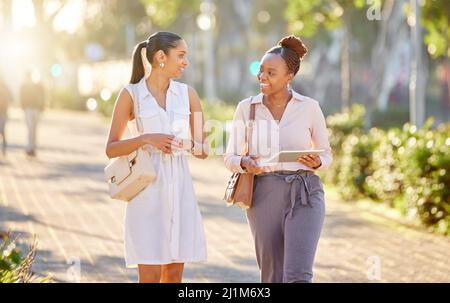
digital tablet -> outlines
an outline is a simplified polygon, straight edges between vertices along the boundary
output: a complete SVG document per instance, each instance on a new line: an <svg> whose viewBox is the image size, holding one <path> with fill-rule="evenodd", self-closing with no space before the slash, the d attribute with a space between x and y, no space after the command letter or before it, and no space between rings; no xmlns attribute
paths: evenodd
<svg viewBox="0 0 450 303"><path fill-rule="evenodd" d="M291 162L298 162L297 159L302 156L305 155L312 154L317 155L321 155L319 154L323 152L326 150L299 150L295 151L282 151L273 156L269 159L263 162L270 163Z"/></svg>

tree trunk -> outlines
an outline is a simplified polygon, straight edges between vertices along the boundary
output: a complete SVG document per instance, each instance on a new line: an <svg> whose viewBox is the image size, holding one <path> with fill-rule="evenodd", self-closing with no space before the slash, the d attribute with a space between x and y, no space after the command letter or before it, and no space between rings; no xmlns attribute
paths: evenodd
<svg viewBox="0 0 450 303"><path fill-rule="evenodd" d="M253 5L252 0L234 0L233 3L234 10L238 17L234 20L238 22L240 30L239 33L243 41L243 45L248 46L250 45L251 29L251 21L252 11ZM239 55L240 61L240 73L239 71L240 78L238 90L238 95L241 96L244 90L248 89L249 85L248 80L248 74L249 52L245 52Z"/></svg>
<svg viewBox="0 0 450 303"><path fill-rule="evenodd" d="M341 42L342 44L342 37L343 33L340 31L333 31L331 34L331 45L325 45L320 47L316 47L317 52L312 52L309 61L312 68L311 75L309 76L311 83L311 95L320 102L325 102L333 104L337 103L336 96L330 89L335 80L339 77L339 73L340 53L342 49Z"/></svg>
<svg viewBox="0 0 450 303"><path fill-rule="evenodd" d="M343 38L341 46L341 110L343 111L349 108L351 100L351 68L350 64L351 60L351 51L350 47L351 39L351 29L350 20L346 19L344 22L343 34Z"/></svg>
<svg viewBox="0 0 450 303"><path fill-rule="evenodd" d="M381 26L374 47L371 58L372 72L372 82L369 95L367 115L368 128L372 125L370 117L374 107L383 111L387 110L389 97L391 90L395 84L397 74L399 73L401 66L394 64L399 62L401 53L401 46L408 40L405 37L407 29L405 15L404 17L403 7L406 0L386 0L383 8Z"/></svg>
<svg viewBox="0 0 450 303"><path fill-rule="evenodd" d="M426 112L425 101L426 85L428 72L427 63L427 57L424 53L420 19L420 6L418 0L411 0L412 5L415 17L415 24L411 29L411 38L412 52L413 56L411 62L411 67L410 82L409 86L410 90L410 122L420 128L424 125Z"/></svg>

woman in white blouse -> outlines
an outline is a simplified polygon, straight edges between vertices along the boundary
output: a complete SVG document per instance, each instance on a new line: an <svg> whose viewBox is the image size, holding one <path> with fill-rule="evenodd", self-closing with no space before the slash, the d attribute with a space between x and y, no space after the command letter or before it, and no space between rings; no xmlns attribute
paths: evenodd
<svg viewBox="0 0 450 303"><path fill-rule="evenodd" d="M237 106L226 154L224 158L226 167L233 172L246 172L256 174L254 187L252 207L247 210L247 216L255 243L256 257L261 273L261 282L311 282L314 258L324 219L325 211L323 186L315 171L325 169L332 163L332 155L325 120L318 102L308 97L301 95L290 89L289 85L299 70L300 64L308 50L300 39L294 36L284 38L263 56L258 75L261 93L254 97L243 100ZM264 164L264 161L282 150L308 150L319 149L325 150L319 156L311 154L300 157L296 162L285 162L272 165ZM249 117L251 104L255 104L255 120L249 156L242 156L245 144L245 124Z"/></svg>

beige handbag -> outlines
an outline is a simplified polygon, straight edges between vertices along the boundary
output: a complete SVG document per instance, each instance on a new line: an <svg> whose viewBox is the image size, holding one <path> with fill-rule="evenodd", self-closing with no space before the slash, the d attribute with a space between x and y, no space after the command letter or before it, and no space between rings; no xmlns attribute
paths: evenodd
<svg viewBox="0 0 450 303"><path fill-rule="evenodd" d="M110 197L113 199L121 200L129 202L144 189L154 181L156 177L156 173L149 152L143 148L139 148L128 155L115 158L110 160L110 162L104 169L105 176L109 186ZM139 102L133 100L134 116L136 120L137 130L141 135L143 131L142 123L139 117Z"/></svg>

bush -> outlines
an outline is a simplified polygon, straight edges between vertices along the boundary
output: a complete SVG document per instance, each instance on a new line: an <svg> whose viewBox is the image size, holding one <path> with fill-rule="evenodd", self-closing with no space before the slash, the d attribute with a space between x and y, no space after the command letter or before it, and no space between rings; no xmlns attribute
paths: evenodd
<svg viewBox="0 0 450 303"><path fill-rule="evenodd" d="M400 129L392 129L386 132L374 128L370 133L379 137L379 143L378 148L374 151L372 164L373 174L367 177L366 182L367 186L367 190L371 198L397 208L405 213L406 208L403 197L404 189L404 174L400 166L401 160L398 150L405 145L411 134Z"/></svg>
<svg viewBox="0 0 450 303"><path fill-rule="evenodd" d="M393 207L397 208L410 217L419 219L423 224L441 233L450 234L450 123L443 125L436 129L432 129L433 122L430 118L420 130L409 124L405 124L402 129L391 129L386 131L373 127L368 134L363 134L358 130L347 135L334 131L342 137L334 138L334 149L338 155L338 164L331 167L332 172L336 178L336 183L340 189L340 194L343 199L350 200L367 197L375 201L381 201ZM341 151L337 144L344 138Z"/></svg>
<svg viewBox="0 0 450 303"><path fill-rule="evenodd" d="M344 142L342 148L343 154L340 161L340 169L337 173L337 183L340 189L341 197L347 200L359 198L365 196L369 193L366 182L367 177L373 174L372 156L379 143L379 137L372 134L377 130L373 130L370 135L365 135L359 136L355 134L349 135Z"/></svg>
<svg viewBox="0 0 450 303"><path fill-rule="evenodd" d="M399 155L403 158L402 165L405 176L405 186L406 190L405 194L408 205L410 215L418 217L426 226L430 226L440 232L446 234L450 233L450 154L450 123L442 126L435 130L429 130L432 121L428 121L427 125L424 129L418 130L413 126L407 125L404 128L411 132L418 134L409 138L405 147L399 150Z"/></svg>
<svg viewBox="0 0 450 303"><path fill-rule="evenodd" d="M17 238L11 240L9 233L5 235L0 243L0 283L21 283L44 282L48 282L50 281L49 277L41 278L36 277L31 268L34 261L37 243L36 239L34 239L29 251L25 257L23 257L20 250L16 246Z"/></svg>
<svg viewBox="0 0 450 303"><path fill-rule="evenodd" d="M364 121L365 109L363 105L359 104L354 104L349 110L342 113L337 113L333 115L328 116L326 120L330 133L330 145L334 152L335 149L337 154L340 154L339 150L347 136L351 134L362 134L364 127Z"/></svg>
<svg viewBox="0 0 450 303"><path fill-rule="evenodd" d="M348 111L328 116L326 120L329 133L329 138L330 144L333 154L333 163L328 171L321 173L326 182L335 184L338 182L338 178L337 174L340 170L342 164L341 159L343 152L342 150L343 144L347 137L351 134L359 136L363 133L365 109L361 104L354 104Z"/></svg>

